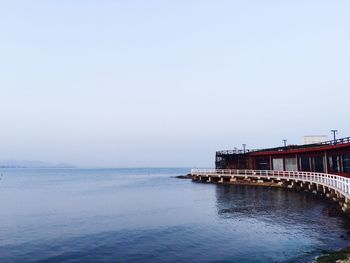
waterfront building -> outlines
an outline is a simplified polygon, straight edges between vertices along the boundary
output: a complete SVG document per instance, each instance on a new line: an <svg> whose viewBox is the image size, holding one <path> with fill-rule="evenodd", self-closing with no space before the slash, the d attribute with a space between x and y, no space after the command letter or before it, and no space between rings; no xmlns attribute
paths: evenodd
<svg viewBox="0 0 350 263"><path fill-rule="evenodd" d="M270 148L257 150L228 150L216 152L216 159L215 161L216 169L238 169L261 170L288 171L295 171L316 172L340 175L346 177L350 177L350 137L340 139L301 145L287 145L283 147Z"/></svg>

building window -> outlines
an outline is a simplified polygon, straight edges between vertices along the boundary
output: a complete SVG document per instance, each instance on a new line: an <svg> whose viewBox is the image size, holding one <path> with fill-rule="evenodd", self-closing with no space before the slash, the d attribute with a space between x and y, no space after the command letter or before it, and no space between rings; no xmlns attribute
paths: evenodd
<svg viewBox="0 0 350 263"><path fill-rule="evenodd" d="M304 157L300 157L300 170L303 171L310 171L310 162L309 157L308 157L302 156Z"/></svg>
<svg viewBox="0 0 350 263"><path fill-rule="evenodd" d="M334 173L340 172L339 157L337 156L330 156L329 159L329 164L331 172L336 172Z"/></svg>
<svg viewBox="0 0 350 263"><path fill-rule="evenodd" d="M324 160L323 156L318 156L314 157L314 169L312 169L316 172L324 172Z"/></svg>
<svg viewBox="0 0 350 263"><path fill-rule="evenodd" d="M274 158L273 161L273 170L278 171L283 171L283 159L281 158Z"/></svg>
<svg viewBox="0 0 350 263"><path fill-rule="evenodd" d="M346 173L350 173L350 154L346 154L348 155L344 155L342 156L343 168L343 172Z"/></svg>
<svg viewBox="0 0 350 263"><path fill-rule="evenodd" d="M257 159L256 160L256 169L259 170L270 170L270 162L269 158L259 158Z"/></svg>
<svg viewBox="0 0 350 263"><path fill-rule="evenodd" d="M285 161L285 170L288 171L297 171L297 159L295 158L286 158Z"/></svg>

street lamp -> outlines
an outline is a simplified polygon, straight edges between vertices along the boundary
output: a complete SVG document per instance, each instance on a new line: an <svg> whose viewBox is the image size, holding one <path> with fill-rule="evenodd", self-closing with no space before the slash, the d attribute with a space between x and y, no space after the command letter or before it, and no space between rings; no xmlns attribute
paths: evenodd
<svg viewBox="0 0 350 263"><path fill-rule="evenodd" d="M338 130L331 130L331 133L333 133L333 138L335 144L336 138L336 134L338 134Z"/></svg>
<svg viewBox="0 0 350 263"><path fill-rule="evenodd" d="M284 147L288 146L287 145L287 139L283 139Z"/></svg>

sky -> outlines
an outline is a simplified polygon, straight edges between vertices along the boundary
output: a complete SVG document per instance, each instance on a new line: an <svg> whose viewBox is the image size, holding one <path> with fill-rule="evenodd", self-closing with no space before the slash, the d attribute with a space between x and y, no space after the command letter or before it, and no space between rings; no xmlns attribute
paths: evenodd
<svg viewBox="0 0 350 263"><path fill-rule="evenodd" d="M251 149L283 145L282 139L287 139L289 144L300 144L304 135L330 135L330 129L339 129L338 137L350 136L349 108L350 88L350 2L315 0L265 1L239 0L198 1L136 0L114 1L102 0L0 1L0 160L37 160L51 162L65 162L85 167L210 167L214 165L215 150L242 148L243 142Z"/></svg>

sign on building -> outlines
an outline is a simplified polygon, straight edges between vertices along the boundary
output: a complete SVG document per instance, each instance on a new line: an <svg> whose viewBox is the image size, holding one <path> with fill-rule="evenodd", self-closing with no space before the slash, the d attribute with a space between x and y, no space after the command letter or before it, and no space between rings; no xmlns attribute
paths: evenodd
<svg viewBox="0 0 350 263"><path fill-rule="evenodd" d="M328 136L326 135L307 135L309 136L304 136L303 140L303 144L310 144L321 143L327 141L328 141Z"/></svg>

